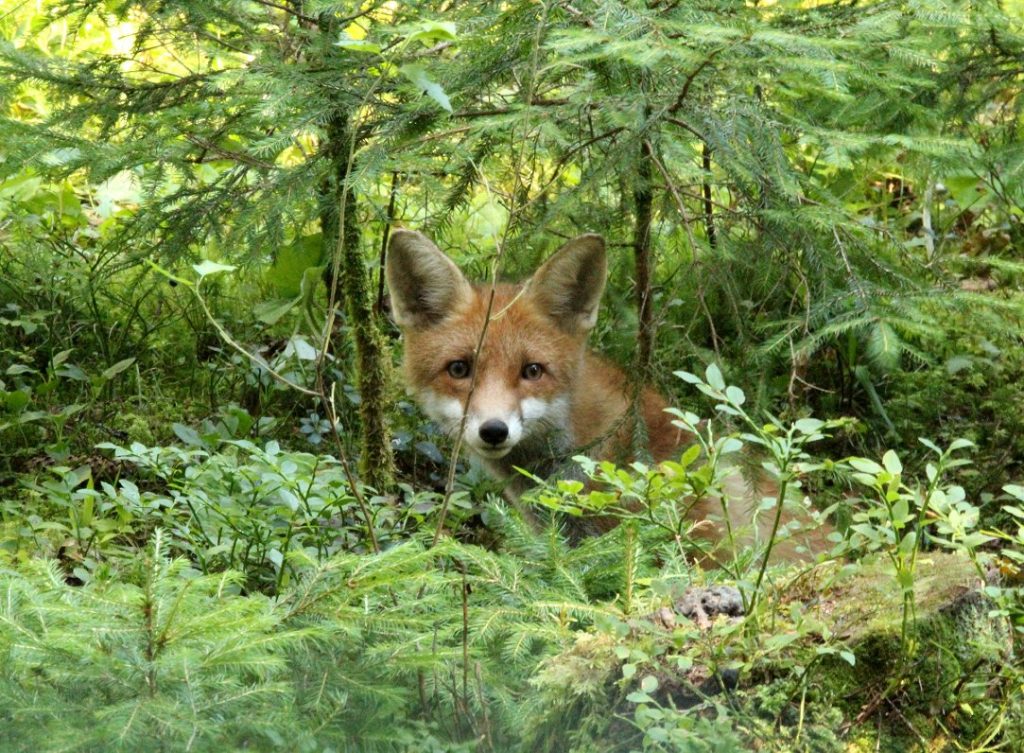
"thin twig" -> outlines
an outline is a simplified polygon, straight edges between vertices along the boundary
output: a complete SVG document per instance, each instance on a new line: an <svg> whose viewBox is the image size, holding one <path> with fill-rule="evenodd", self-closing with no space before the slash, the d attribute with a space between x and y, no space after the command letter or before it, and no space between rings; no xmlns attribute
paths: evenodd
<svg viewBox="0 0 1024 753"><path fill-rule="evenodd" d="M305 14L297 10L286 5L282 5L275 3L270 0L251 0L255 3L269 8L281 11L298 19L309 24L316 24L318 19L314 17Z"/></svg>
<svg viewBox="0 0 1024 753"><path fill-rule="evenodd" d="M717 234L714 219L710 180L711 170L711 149L706 140L702 142L702 165L704 173L702 180L702 186L705 227L709 245L713 249L717 248Z"/></svg>

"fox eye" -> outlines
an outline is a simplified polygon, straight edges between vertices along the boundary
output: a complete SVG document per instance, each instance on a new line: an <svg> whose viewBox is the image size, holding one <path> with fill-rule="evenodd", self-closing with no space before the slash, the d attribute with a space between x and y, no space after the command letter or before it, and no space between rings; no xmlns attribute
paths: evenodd
<svg viewBox="0 0 1024 753"><path fill-rule="evenodd" d="M539 380L544 373L544 367L538 363L528 363L523 368L521 374L522 378L526 380L532 381Z"/></svg>
<svg viewBox="0 0 1024 753"><path fill-rule="evenodd" d="M452 378L460 380L469 377L471 370L469 362L465 360L455 360L448 363L446 367L446 371Z"/></svg>

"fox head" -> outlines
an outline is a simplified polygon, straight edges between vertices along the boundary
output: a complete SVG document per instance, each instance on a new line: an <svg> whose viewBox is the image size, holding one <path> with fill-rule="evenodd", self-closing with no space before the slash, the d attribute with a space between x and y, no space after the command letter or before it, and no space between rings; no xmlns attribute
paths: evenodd
<svg viewBox="0 0 1024 753"><path fill-rule="evenodd" d="M392 234L386 266L393 316L405 335L404 359L407 385L427 414L453 436L462 428L464 444L485 460L509 462L556 442L566 449L572 444L570 421L573 389L584 359L587 335L595 324L607 274L605 243L599 235L583 235L565 244L522 285L495 285L486 284L472 285L453 262L421 233L400 229Z"/></svg>

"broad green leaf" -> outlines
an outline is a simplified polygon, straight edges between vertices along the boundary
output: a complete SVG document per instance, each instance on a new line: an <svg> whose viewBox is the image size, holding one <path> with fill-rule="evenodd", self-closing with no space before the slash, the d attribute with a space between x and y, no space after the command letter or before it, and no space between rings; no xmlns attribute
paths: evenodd
<svg viewBox="0 0 1024 753"><path fill-rule="evenodd" d="M441 107L449 113L454 112L449 99L443 88L429 77L425 69L421 65L411 64L400 67L400 72L418 88L432 99Z"/></svg>
<svg viewBox="0 0 1024 753"><path fill-rule="evenodd" d="M865 458L852 457L848 459L848 463L856 470L864 473L876 475L884 469L875 462Z"/></svg>
<svg viewBox="0 0 1024 753"><path fill-rule="evenodd" d="M95 210L100 217L105 219L111 216L125 205L138 203L141 197L141 187L139 179L133 172L126 170L118 173L97 186L94 192L94 196L97 202Z"/></svg>
<svg viewBox="0 0 1024 753"><path fill-rule="evenodd" d="M888 450L883 456L882 461L883 465L888 472L894 475L902 473L903 469L902 463L894 451Z"/></svg>
<svg viewBox="0 0 1024 753"><path fill-rule="evenodd" d="M706 383L720 392L725 390L726 386L723 376L717 364L711 363L706 369L705 375Z"/></svg>
<svg viewBox="0 0 1024 753"><path fill-rule="evenodd" d="M68 349L60 352L53 356L52 361L52 366L56 368L65 362L70 356L74 349Z"/></svg>
<svg viewBox="0 0 1024 753"><path fill-rule="evenodd" d="M280 248L277 252L271 265L265 272L266 282L273 287L278 298L293 298L301 293L304 274L311 268L320 269L323 252L323 238L321 232L297 237L293 242Z"/></svg>
<svg viewBox="0 0 1024 753"><path fill-rule="evenodd" d="M901 355L904 349L902 341L892 327L886 322L880 321L870 330L866 345L866 354L871 363L884 373L891 373L899 367Z"/></svg>
<svg viewBox="0 0 1024 753"><path fill-rule="evenodd" d="M909 517L909 502L906 497L901 497L893 503L892 510L892 516L895 525L900 527L904 525Z"/></svg>
<svg viewBox="0 0 1024 753"><path fill-rule="evenodd" d="M195 447L204 447L205 443L196 430L180 423L173 423L171 428L175 434L187 445Z"/></svg>
<svg viewBox="0 0 1024 753"><path fill-rule="evenodd" d="M725 393L728 400L733 404L737 406L743 405L745 401L745 393L738 387L730 385L726 387Z"/></svg>
<svg viewBox="0 0 1024 753"><path fill-rule="evenodd" d="M276 299L258 304L253 310L256 319L270 325L275 324L285 315L301 302L301 298L295 298L282 300Z"/></svg>
<svg viewBox="0 0 1024 753"><path fill-rule="evenodd" d="M28 393L23 390L16 390L6 393L0 392L0 396L7 411L13 413L17 413L23 410L30 403L30 397Z"/></svg>
<svg viewBox="0 0 1024 753"><path fill-rule="evenodd" d="M352 52L374 54L380 54L382 50L381 45L362 39L358 40L347 36L340 39L334 45Z"/></svg>
<svg viewBox="0 0 1024 753"><path fill-rule="evenodd" d="M289 341L282 354L286 358L294 355L298 360L313 361L317 359L317 349L307 341L304 337L294 336Z"/></svg>
<svg viewBox="0 0 1024 753"><path fill-rule="evenodd" d="M1024 502L1024 486L1013 484L1003 486L1003 490L1015 498L1023 502Z"/></svg>
<svg viewBox="0 0 1024 753"><path fill-rule="evenodd" d="M945 363L946 372L950 375L954 375L961 371L970 368L973 364L973 359L969 356L961 355L950 357Z"/></svg>
<svg viewBox="0 0 1024 753"><path fill-rule="evenodd" d="M825 426L825 422L818 419L810 418L803 418L798 420L794 423L794 427L802 434L807 435L815 434Z"/></svg>
<svg viewBox="0 0 1024 753"><path fill-rule="evenodd" d="M77 381L88 381L89 377L83 369L75 364L68 363L55 371L56 376Z"/></svg>
<svg viewBox="0 0 1024 753"><path fill-rule="evenodd" d="M132 365L136 360L133 356L122 360L116 363L107 369L103 371L101 375L103 379L108 380L124 371Z"/></svg>
<svg viewBox="0 0 1024 753"><path fill-rule="evenodd" d="M237 267L233 265L224 264L207 259L205 259L198 264L193 265L193 268L197 273L201 279L207 276L224 272L229 272L234 271Z"/></svg>
<svg viewBox="0 0 1024 753"><path fill-rule="evenodd" d="M406 38L408 42L419 41L425 46L429 46L438 41L457 41L457 34L456 25L451 22L429 20L422 22L410 32Z"/></svg>

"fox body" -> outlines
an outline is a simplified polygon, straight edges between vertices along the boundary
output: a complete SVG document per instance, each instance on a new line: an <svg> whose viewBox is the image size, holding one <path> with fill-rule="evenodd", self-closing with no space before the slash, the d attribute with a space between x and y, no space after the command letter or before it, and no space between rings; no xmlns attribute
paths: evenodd
<svg viewBox="0 0 1024 753"><path fill-rule="evenodd" d="M692 437L673 425L663 398L648 387L637 392L621 369L589 350L585 340L595 324L607 274L605 243L599 235L583 235L565 244L522 285L472 285L455 264L421 233L400 229L392 235L386 269L394 319L403 331L405 375L408 387L427 415L453 436L461 431L463 443L499 478L507 479L506 496L515 501L529 483L515 468L520 467L542 478L564 469L566 460L583 451L594 458L629 461L637 416L643 422L650 455L657 461L673 458ZM721 508L716 500L703 500L691 508L691 515L702 518ZM750 522L749 505L736 505L739 516ZM738 473L730 482L730 496L743 482ZM748 489L739 494L754 501Z"/></svg>

